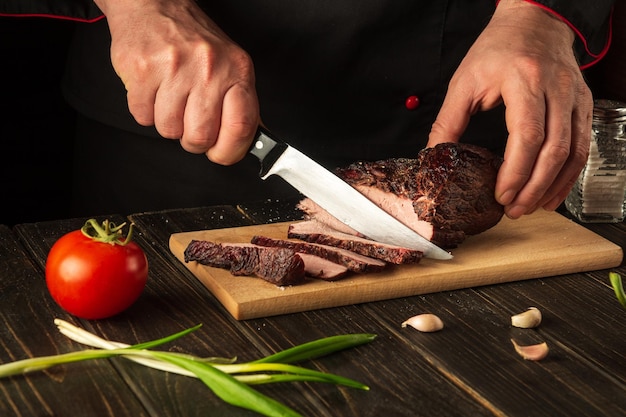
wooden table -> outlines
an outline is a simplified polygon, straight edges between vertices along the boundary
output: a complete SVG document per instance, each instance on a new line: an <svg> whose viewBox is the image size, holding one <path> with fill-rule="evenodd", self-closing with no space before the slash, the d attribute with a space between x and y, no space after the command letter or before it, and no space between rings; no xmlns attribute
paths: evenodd
<svg viewBox="0 0 626 417"><path fill-rule="evenodd" d="M616 301L606 270L466 289L237 322L168 249L168 238L174 232L240 226L296 219L292 202L271 201L243 207L224 206L138 214L128 217L138 225L137 241L146 251L150 265L149 283L141 298L127 311L111 319L95 321L78 320L59 309L47 292L43 273L47 252L58 237L83 225L84 218L18 225L11 229L0 225L0 362L78 350L83 347L60 334L52 322L58 316L111 340L133 343L155 339L203 322L202 329L162 348L205 356L237 357L244 362L306 341L337 334L363 332L378 334L377 339L370 344L312 361L304 365L356 379L371 386L370 392L316 383L290 383L257 388L307 416L512 416L626 416L626 312ZM225 404L197 380L149 369L120 358L76 363L37 373L0 380L0 416L118 416L252 416L257 414ZM400 325L407 317L423 312L439 314L446 326L442 332L427 334ZM549 357L539 362L524 361L513 350L510 338L528 342L546 341L551 348ZM545 315L540 329L524 331L510 327L510 315L536 305ZM587 226L622 247L626 245L626 227L623 223ZM614 269L626 277L624 264ZM119 223L126 219L115 216L110 219Z"/></svg>

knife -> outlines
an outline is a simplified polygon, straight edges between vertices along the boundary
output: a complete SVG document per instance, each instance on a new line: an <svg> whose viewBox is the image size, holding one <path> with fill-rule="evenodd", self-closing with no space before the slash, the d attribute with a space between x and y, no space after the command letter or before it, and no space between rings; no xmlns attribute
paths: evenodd
<svg viewBox="0 0 626 417"><path fill-rule="evenodd" d="M284 142L277 139L264 128L259 128L249 151L261 161L260 177L264 180L273 175L280 176L300 192L312 200L340 221L369 238L379 242L422 251L425 257L444 260L453 258L450 253L440 248L390 215L350 185L296 149Z"/></svg>

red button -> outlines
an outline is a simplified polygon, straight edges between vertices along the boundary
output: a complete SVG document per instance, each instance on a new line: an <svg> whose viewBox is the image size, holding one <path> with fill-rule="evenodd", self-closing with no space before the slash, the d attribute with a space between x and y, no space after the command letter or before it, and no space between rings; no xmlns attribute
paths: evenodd
<svg viewBox="0 0 626 417"><path fill-rule="evenodd" d="M405 105L408 110L414 110L419 107L420 103L420 101L418 97L414 95L408 97L405 101Z"/></svg>

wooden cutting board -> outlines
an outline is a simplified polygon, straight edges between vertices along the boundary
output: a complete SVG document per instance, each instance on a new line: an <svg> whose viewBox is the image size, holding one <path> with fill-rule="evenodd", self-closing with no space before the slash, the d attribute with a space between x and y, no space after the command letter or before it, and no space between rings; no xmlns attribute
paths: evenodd
<svg viewBox="0 0 626 417"><path fill-rule="evenodd" d="M540 211L517 220L504 219L495 227L479 235L470 237L459 247L451 251L455 258L445 261L424 259L417 265L390 266L382 272L363 275L354 275L335 282L312 280L297 286L279 287L257 278L232 276L228 271L201 265L195 262L185 263L186 267L210 290L236 319L241 320L401 297L455 289L610 268L620 265L623 256L622 248L555 212ZM285 240L289 223L274 224L189 232L174 234L170 237L170 250L184 264L184 250L192 239L219 242L249 242L254 234Z"/></svg>

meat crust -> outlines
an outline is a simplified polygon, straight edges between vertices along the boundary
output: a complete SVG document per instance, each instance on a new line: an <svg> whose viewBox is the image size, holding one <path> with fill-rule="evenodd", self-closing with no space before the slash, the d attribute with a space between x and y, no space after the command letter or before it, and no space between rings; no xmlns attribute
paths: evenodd
<svg viewBox="0 0 626 417"><path fill-rule="evenodd" d="M252 245L222 244L206 241L192 240L184 251L184 258L185 262L195 261L201 264L219 268L228 269L233 275L256 276L276 285L293 285L301 283L305 278L305 271L303 259L292 249L261 247Z"/></svg>
<svg viewBox="0 0 626 417"><path fill-rule="evenodd" d="M502 160L484 148L468 144L444 143L432 148L426 148L419 153L417 162L419 169L415 179L417 193L414 199L414 209L419 217L442 229L463 231L466 235L478 234L496 225L504 215L504 208L495 199L495 188L497 176Z"/></svg>

